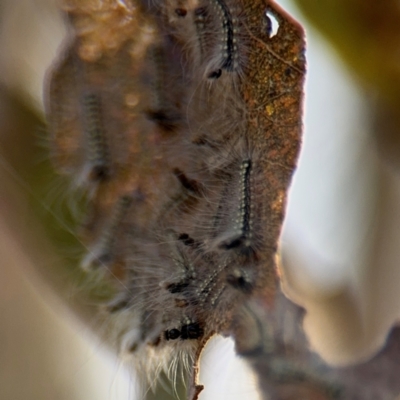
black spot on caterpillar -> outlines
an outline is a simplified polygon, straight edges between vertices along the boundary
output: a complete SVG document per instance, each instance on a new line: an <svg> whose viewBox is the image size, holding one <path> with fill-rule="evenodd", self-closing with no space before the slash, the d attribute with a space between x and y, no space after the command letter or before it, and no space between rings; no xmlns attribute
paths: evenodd
<svg viewBox="0 0 400 400"><path fill-rule="evenodd" d="M181 282L168 284L166 288L172 294L181 293L189 286L189 282L187 281L183 281Z"/></svg>
<svg viewBox="0 0 400 400"><path fill-rule="evenodd" d="M173 171L174 174L185 189L197 195L201 194L201 185L196 181L187 177L184 172L179 169L180 168L175 168Z"/></svg>
<svg viewBox="0 0 400 400"><path fill-rule="evenodd" d="M181 328L181 339L183 340L192 339L190 340L198 339L203 336L204 332L204 331L200 326L198 323L188 323L190 324L183 325Z"/></svg>
<svg viewBox="0 0 400 400"><path fill-rule="evenodd" d="M210 73L209 72L208 78L212 79L216 79L220 78L222 74L222 70L221 69L217 69L217 70Z"/></svg>
<svg viewBox="0 0 400 400"><path fill-rule="evenodd" d="M182 17L182 18L186 16L187 14L187 10L183 8L179 8L175 9L175 12L178 17Z"/></svg>
<svg viewBox="0 0 400 400"><path fill-rule="evenodd" d="M147 110L146 113L149 119L156 123L160 128L166 132L172 132L176 130L178 126L178 123L177 118L169 114L165 111L161 110L155 111L151 110Z"/></svg>
<svg viewBox="0 0 400 400"><path fill-rule="evenodd" d="M182 241L186 246L194 246L196 243L196 241L187 234L185 233L183 233L178 236L178 240Z"/></svg>
<svg viewBox="0 0 400 400"><path fill-rule="evenodd" d="M198 323L188 323L190 324L183 325L180 330L175 328L168 330L164 332L164 336L166 340L175 340L179 338L182 340L193 340L198 339L204 335L204 331Z"/></svg>
<svg viewBox="0 0 400 400"><path fill-rule="evenodd" d="M177 329L173 329L165 331L164 335L166 340L174 340L178 339L181 335L181 332Z"/></svg>

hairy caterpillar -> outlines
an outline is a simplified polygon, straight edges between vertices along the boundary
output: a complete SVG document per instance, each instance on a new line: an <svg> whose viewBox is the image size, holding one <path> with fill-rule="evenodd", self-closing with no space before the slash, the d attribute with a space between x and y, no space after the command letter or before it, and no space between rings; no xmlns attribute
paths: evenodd
<svg viewBox="0 0 400 400"><path fill-rule="evenodd" d="M91 165L90 170L91 179L100 181L108 178L111 172L110 169L110 157L108 150L102 119L102 107L100 98L94 94L89 94L84 96L82 108L85 118L84 125L87 133L86 138L88 143L88 147L87 151L89 155L89 161Z"/></svg>
<svg viewBox="0 0 400 400"><path fill-rule="evenodd" d="M220 28L221 32L220 47L221 55L220 68L224 69L228 71L233 71L237 69L237 53L238 49L236 36L237 32L237 28L235 26L236 18L232 16L232 10L224 0L212 0L212 4L220 20Z"/></svg>
<svg viewBox="0 0 400 400"><path fill-rule="evenodd" d="M96 267L100 267L102 265L106 265L109 267L113 260L115 260L116 254L116 245L121 239L118 231L128 212L132 204L133 200L132 196L126 195L118 199L112 209L112 212L100 234L94 249L88 253L84 260L82 262L82 267L85 269Z"/></svg>
<svg viewBox="0 0 400 400"><path fill-rule="evenodd" d="M130 355L149 381L162 368L169 369L180 356L190 378L189 398L196 399L202 389L197 380L197 363L202 349L210 337L216 334L236 335L239 330L237 318L243 305L254 296L263 296L270 305L276 288L275 258L284 211L286 194L296 163L300 143L302 92L305 65L303 32L273 1L193 0L126 3L115 1L101 3L100 8L75 4L72 0L65 2L72 22L73 32L62 60L53 69L47 105L47 112L53 137L54 152L60 154L61 168L78 181L87 159L94 165L104 162L108 178L93 190L93 182L84 179L82 184L90 194L90 211L83 229L87 242L94 244L94 251L86 257L86 264L105 264L118 278L118 296L109 303L110 323L114 325L114 340L120 351ZM275 16L279 23L278 33L273 37L263 26L267 12ZM94 132L89 135L95 144L92 156L84 144L85 130L83 120ZM208 77L218 81L211 85L204 84L204 72ZM72 121L68 134L63 131L64 120ZM74 83L70 90L64 87L65 81ZM91 29L80 30L84 21ZM109 260L116 260L121 271Z"/></svg>

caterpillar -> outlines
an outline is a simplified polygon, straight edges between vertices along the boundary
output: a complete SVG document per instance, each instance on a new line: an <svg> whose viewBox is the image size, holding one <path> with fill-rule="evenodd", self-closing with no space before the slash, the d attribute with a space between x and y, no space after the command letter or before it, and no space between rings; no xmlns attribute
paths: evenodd
<svg viewBox="0 0 400 400"><path fill-rule="evenodd" d="M109 267L113 260L115 260L115 251L116 253L115 245L120 235L120 226L125 218L133 201L133 197L129 195L124 195L118 199L116 203L112 208L112 212L109 218L106 222L105 226L101 232L100 236L92 251L91 250L82 262L82 267L85 269L101 267Z"/></svg>
<svg viewBox="0 0 400 400"><path fill-rule="evenodd" d="M82 106L84 118L84 127L86 134L87 146L87 150L90 167L90 179L97 181L101 181L109 178L111 171L109 148L108 148L106 135L103 124L102 117L102 107L100 97L93 93L90 93L84 96Z"/></svg>
<svg viewBox="0 0 400 400"><path fill-rule="evenodd" d="M235 26L236 18L232 16L232 12L224 0L210 0L220 21L220 29L221 33L220 46L221 55L220 68L230 72L237 69L237 54L238 50L236 34L237 36L237 29ZM218 78L215 75L221 74L218 70L210 74L214 74L213 78Z"/></svg>
<svg viewBox="0 0 400 400"><path fill-rule="evenodd" d="M245 248L250 246L251 234L251 227L253 223L252 219L254 218L251 201L251 177L252 161L249 159L243 161L240 168L239 185L240 187L238 191L239 203L237 214L233 228L233 235L227 238L219 245L221 248L230 249L240 247L244 244Z"/></svg>

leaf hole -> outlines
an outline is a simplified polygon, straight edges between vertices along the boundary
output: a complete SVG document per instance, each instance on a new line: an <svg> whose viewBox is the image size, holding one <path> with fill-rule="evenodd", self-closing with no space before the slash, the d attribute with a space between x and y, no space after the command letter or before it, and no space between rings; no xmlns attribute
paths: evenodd
<svg viewBox="0 0 400 400"><path fill-rule="evenodd" d="M274 14L270 11L266 9L264 16L264 23L265 33L271 38L277 35L279 30L280 25L278 20Z"/></svg>

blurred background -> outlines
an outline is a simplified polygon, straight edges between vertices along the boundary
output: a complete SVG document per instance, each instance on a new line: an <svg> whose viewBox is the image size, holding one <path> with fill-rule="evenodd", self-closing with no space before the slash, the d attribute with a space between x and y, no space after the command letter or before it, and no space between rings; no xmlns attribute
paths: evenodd
<svg viewBox="0 0 400 400"><path fill-rule="evenodd" d="M304 145L291 192L283 235L281 256L286 292L292 299L308 309L304 324L312 347L333 365L344 365L368 358L383 344L389 329L398 318L400 307L398 292L400 280L400 185L398 172L400 148L400 53L397 48L400 34L400 4L387 0L380 2L379 10L360 0L296 0L277 1L298 19L306 29L308 45L308 73L305 92ZM64 209L69 197L62 194L63 183L52 170L47 155L42 93L46 70L56 55L65 32L65 25L55 0L0 0L0 321L0 400L77 400L81 399L122 400L135 398L135 375L123 367L102 339L92 333L96 331L95 302L102 293L94 284L88 285L77 266L81 246L74 235L73 215ZM202 361L201 381L207 386L200 399L257 398L254 379L243 362L234 356L233 343L228 339L214 339L207 348Z"/></svg>

